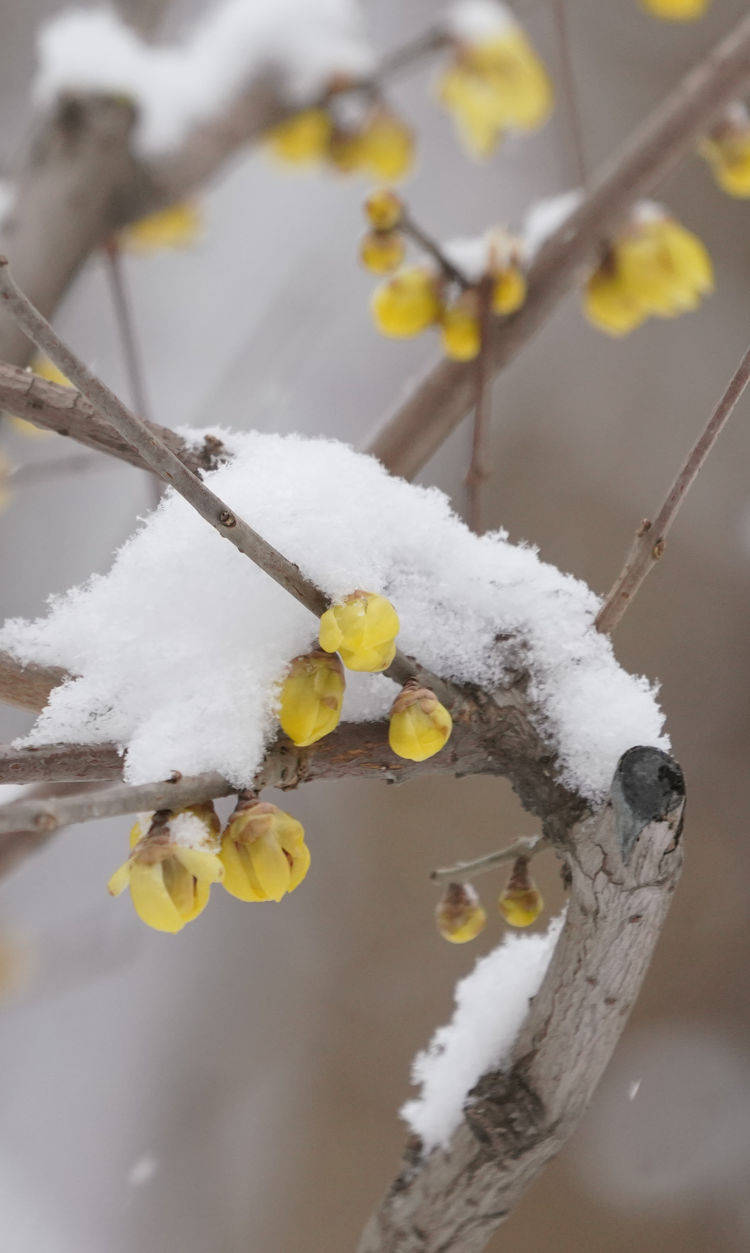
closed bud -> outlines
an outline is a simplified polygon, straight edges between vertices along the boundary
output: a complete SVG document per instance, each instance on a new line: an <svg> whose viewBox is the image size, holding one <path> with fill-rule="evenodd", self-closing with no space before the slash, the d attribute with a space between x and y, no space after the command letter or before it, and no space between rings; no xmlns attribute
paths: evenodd
<svg viewBox="0 0 750 1253"><path fill-rule="evenodd" d="M128 859L109 880L108 891L116 897L129 886L133 905L140 918L153 929L174 934L200 914L208 902L211 884L222 880L224 872L219 856L219 821L212 804L200 804L175 812L161 811L145 822L139 820L131 830L131 852Z"/></svg>
<svg viewBox="0 0 750 1253"><path fill-rule="evenodd" d="M459 944L473 940L485 928L487 917L474 888L469 883L450 883L436 908L436 925L441 936L449 942Z"/></svg>
<svg viewBox="0 0 750 1253"><path fill-rule="evenodd" d="M424 761L437 753L443 748L451 733L452 721L450 713L439 701L431 690L421 687L415 681L411 680L406 683L394 702L390 713L389 744L395 754L407 760Z"/></svg>
<svg viewBox="0 0 750 1253"><path fill-rule="evenodd" d="M308 109L297 113L268 131L267 139L270 150L280 160L289 164L304 165L318 162L326 156L331 138L332 124L327 111L323 109Z"/></svg>
<svg viewBox="0 0 750 1253"><path fill-rule="evenodd" d="M516 860L508 883L498 900L499 910L508 925L518 928L528 927L537 919L543 908L543 900L539 891L529 873L528 857L522 856Z"/></svg>
<svg viewBox="0 0 750 1253"><path fill-rule="evenodd" d="M436 276L428 267L414 266L401 269L393 277L376 288L371 301L372 314L377 328L383 335L394 338L408 338L418 335L438 320L441 310Z"/></svg>
<svg viewBox="0 0 750 1253"><path fill-rule="evenodd" d="M331 606L320 619L319 640L322 649L329 653L339 652L346 667L356 671L377 672L387 669L393 660L396 650L395 640L399 629L399 620L393 605L382 595L357 590L339 603Z"/></svg>
<svg viewBox="0 0 750 1253"><path fill-rule="evenodd" d="M750 114L742 102L734 102L699 145L699 152L707 161L719 186L731 196L742 198L750 197Z"/></svg>
<svg viewBox="0 0 750 1253"><path fill-rule="evenodd" d="M360 260L365 267L373 273L380 274L389 273L397 268L403 261L405 253L405 248L402 236L395 230L382 231L378 230L367 233L361 241L359 254Z"/></svg>
<svg viewBox="0 0 750 1253"><path fill-rule="evenodd" d="M203 232L203 218L200 208L193 201L181 201L133 222L119 233L118 240L123 247L131 251L145 254L167 249L189 248L199 240Z"/></svg>
<svg viewBox="0 0 750 1253"><path fill-rule="evenodd" d="M459 361L470 361L478 355L481 345L481 329L478 311L478 299L475 291L464 292L457 301L443 309L441 317L441 336L443 350L449 358Z"/></svg>
<svg viewBox="0 0 750 1253"><path fill-rule="evenodd" d="M296 657L291 663L281 688L279 721L282 729L295 745L304 747L314 743L335 729L340 719L345 686L343 666L338 656L317 650L309 654Z"/></svg>
<svg viewBox="0 0 750 1253"><path fill-rule="evenodd" d="M370 118L360 134L360 166L377 178L393 182L401 178L411 169L414 157L414 139L411 129L395 115L379 108Z"/></svg>
<svg viewBox="0 0 750 1253"><path fill-rule="evenodd" d="M492 311L499 315L508 315L516 311L524 302L526 295L526 280L518 265L510 265L493 275L493 281L491 303Z"/></svg>
<svg viewBox="0 0 750 1253"><path fill-rule="evenodd" d="M368 221L372 228L377 231L390 231L400 223L403 213L403 203L398 195L393 191L385 188L376 190L369 194L364 203L364 211Z"/></svg>
<svg viewBox="0 0 750 1253"><path fill-rule="evenodd" d="M271 803L259 801L253 798L240 800L223 834L220 855L224 870L223 885L229 893L243 901L280 901L285 894L293 891L305 877L310 865L310 854L304 840L304 829L297 820Z"/></svg>

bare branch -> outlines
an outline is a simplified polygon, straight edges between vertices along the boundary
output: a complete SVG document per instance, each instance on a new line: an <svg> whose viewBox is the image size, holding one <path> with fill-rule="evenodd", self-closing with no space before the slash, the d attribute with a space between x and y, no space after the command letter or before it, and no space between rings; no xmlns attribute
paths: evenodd
<svg viewBox="0 0 750 1253"><path fill-rule="evenodd" d="M572 59L569 34L567 0L552 0L553 17L556 35L562 92L578 184L582 187L587 184L587 172L583 135L574 68Z"/></svg>
<svg viewBox="0 0 750 1253"><path fill-rule="evenodd" d="M53 744L40 747L27 747L17 748L7 745L0 746L0 784L12 783L23 784L45 780L52 780L56 782L119 779L122 772L122 756L114 744Z"/></svg>
<svg viewBox="0 0 750 1253"><path fill-rule="evenodd" d="M641 523L623 568L609 592L597 616L595 624L600 632L611 633L617 626L648 575L663 555L667 535L688 492L750 380L750 349L748 349L717 404L704 431L687 456L653 523L647 518Z"/></svg>
<svg viewBox="0 0 750 1253"><path fill-rule="evenodd" d="M744 89L750 77L750 14L696 67L625 143L611 163L595 178L587 197L543 246L529 271L527 301L514 315L493 324L490 343L490 359L494 376L504 369L543 326L602 241L636 201L646 195L667 174L707 128L713 116ZM469 411L474 400L474 377L471 365L442 360L423 379L392 417L371 439L366 448L392 472L409 478L414 477Z"/></svg>
<svg viewBox="0 0 750 1253"><path fill-rule="evenodd" d="M410 238L436 262L445 277L456 283L463 289L468 289L473 285L462 271L448 257L439 243L404 209L399 220L399 230Z"/></svg>
<svg viewBox="0 0 750 1253"><path fill-rule="evenodd" d="M494 869L510 860L514 860L520 856L529 856L540 851L548 843L541 835L530 837L520 837L507 847L469 861L460 862L448 867L439 868L431 872L430 878L435 882L454 881L468 881Z"/></svg>
<svg viewBox="0 0 750 1253"><path fill-rule="evenodd" d="M681 870L680 837L685 788L679 766L656 748L633 748L621 759L612 784L611 803L568 830L563 857L571 878L571 894L565 924L540 991L535 996L506 1066L483 1076L467 1097L462 1121L446 1149L437 1148L426 1156L416 1136L409 1142L400 1173L364 1232L360 1253L478 1253L536 1175L566 1142L586 1109L624 1027L643 980Z"/></svg>
<svg viewBox="0 0 750 1253"><path fill-rule="evenodd" d="M488 439L492 413L491 373L488 361L490 326L492 316L491 305L493 281L491 275L486 275L478 286L478 301L480 332L480 349L475 363L476 397L470 465L465 479L468 501L467 517L470 527L478 534L482 534L484 527L482 502L483 486L490 474Z"/></svg>
<svg viewBox="0 0 750 1253"><path fill-rule="evenodd" d="M30 664L24 665L5 652L0 651L0 699L6 703L31 710L38 711L44 708L53 687L57 686L67 678L65 671L59 668Z"/></svg>

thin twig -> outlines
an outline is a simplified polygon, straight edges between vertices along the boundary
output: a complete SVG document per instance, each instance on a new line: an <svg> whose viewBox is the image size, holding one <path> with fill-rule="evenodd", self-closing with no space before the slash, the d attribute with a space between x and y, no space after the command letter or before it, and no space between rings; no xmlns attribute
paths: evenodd
<svg viewBox="0 0 750 1253"><path fill-rule="evenodd" d="M429 876L434 882L454 881L467 881L493 870L507 862L514 860L520 856L530 856L539 852L548 844L542 835L530 837L520 837L506 848L492 852L476 859L433 870Z"/></svg>
<svg viewBox="0 0 750 1253"><path fill-rule="evenodd" d="M553 17L555 28L560 68L561 85L578 183L582 188L587 184L587 170L580 112L570 45L566 0L552 0Z"/></svg>
<svg viewBox="0 0 750 1253"><path fill-rule="evenodd" d="M471 461L465 479L467 494L467 516L470 527L477 535L484 532L483 506L483 487L490 473L490 462L488 446L488 437L491 424L492 402L492 375L489 365L488 354L493 280L491 275L485 275L478 288L478 312L480 328L480 348L476 361L476 401L473 427Z"/></svg>
<svg viewBox="0 0 750 1253"><path fill-rule="evenodd" d="M610 634L619 623L647 576L663 555L667 535L688 492L750 380L750 349L748 349L730 380L715 408L703 433L688 454L665 499L653 523L647 519L641 523L623 568L608 594L594 624L600 632Z"/></svg>
<svg viewBox="0 0 750 1253"><path fill-rule="evenodd" d="M399 222L399 230L409 237L434 259L446 277L457 283L464 290L474 286L463 272L448 257L438 242L429 234L405 211Z"/></svg>
<svg viewBox="0 0 750 1253"><path fill-rule="evenodd" d="M381 56L374 76L377 83L382 83L406 69L411 68L416 64L447 46L450 38L440 29L425 31L406 43Z"/></svg>

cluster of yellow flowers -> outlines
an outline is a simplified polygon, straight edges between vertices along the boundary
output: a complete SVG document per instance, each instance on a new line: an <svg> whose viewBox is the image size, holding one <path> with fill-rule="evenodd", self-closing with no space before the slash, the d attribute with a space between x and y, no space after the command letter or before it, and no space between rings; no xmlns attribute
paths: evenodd
<svg viewBox="0 0 750 1253"><path fill-rule="evenodd" d="M682 21L694 20L703 16L711 0L640 0L641 4L648 12L657 17L665 20Z"/></svg>
<svg viewBox="0 0 750 1253"><path fill-rule="evenodd" d="M380 274L395 272L375 289L370 304L376 328L389 338L411 338L434 326L440 330L443 350L452 359L466 361L476 358L481 346L480 283L461 288L450 274L438 271L432 264L402 265L405 254L404 232L410 227L403 203L392 190L383 189L372 192L364 206L370 228L360 243L360 260L370 271ZM506 315L515 311L525 300L526 284L520 260L521 244L505 231L497 230L490 237L487 246L487 278L492 282L489 297L491 311L497 315Z"/></svg>
<svg viewBox="0 0 750 1253"><path fill-rule="evenodd" d="M697 308L701 298L713 290L713 269L709 255L701 241L657 205L639 205L624 229L608 246L600 263L587 281L584 298L585 313L592 324L614 336L624 336L651 316L672 317Z"/></svg>
<svg viewBox="0 0 750 1253"><path fill-rule="evenodd" d="M740 198L750 197L750 114L743 102L735 102L729 107L724 115L699 145L699 152L706 159L719 186L730 195Z"/></svg>
<svg viewBox="0 0 750 1253"><path fill-rule="evenodd" d="M129 886L135 912L148 926L163 932L176 933L201 913L208 902L212 883L220 883L234 896L244 901L277 901L297 887L308 871L310 858L301 824L276 806L253 798L242 798L222 833L213 804L198 804L174 813L164 811L136 823L131 831L129 858L109 879L108 891L116 897Z"/></svg>
<svg viewBox="0 0 750 1253"><path fill-rule="evenodd" d="M476 891L471 884L454 882L449 884L436 909L436 925L441 936L450 942L460 944L473 940L485 928L487 916ZM515 861L509 880L498 898L498 910L507 924L516 928L523 928L531 925L539 916L543 908L543 899L529 872L528 857L522 856Z"/></svg>
<svg viewBox="0 0 750 1253"><path fill-rule="evenodd" d="M286 163L294 165L328 164L343 173L361 173L368 177L391 181L400 179L411 169L414 158L414 139L412 131L393 113L380 103L364 110L355 120L352 115L338 120L333 102L331 108L314 108L298 112L268 132L268 146L273 155Z"/></svg>
<svg viewBox="0 0 750 1253"><path fill-rule="evenodd" d="M470 153L479 158L489 156L507 131L534 131L546 121L552 109L552 88L546 71L521 27L511 19L494 33L475 41L458 36L453 42L453 55L451 63L438 81L438 98L453 119L460 137Z"/></svg>

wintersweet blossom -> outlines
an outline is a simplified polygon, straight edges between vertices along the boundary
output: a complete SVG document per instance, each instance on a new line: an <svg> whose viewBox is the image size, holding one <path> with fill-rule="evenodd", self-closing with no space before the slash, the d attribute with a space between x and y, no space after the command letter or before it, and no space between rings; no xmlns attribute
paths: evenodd
<svg viewBox="0 0 750 1253"><path fill-rule="evenodd" d="M389 730L389 744L395 754L405 759L416 761L423 761L435 755L444 747L452 731L452 719L450 713L439 701L433 692L411 680L406 683L394 702L390 713Z"/></svg>
<svg viewBox="0 0 750 1253"><path fill-rule="evenodd" d="M371 299L371 310L377 329L384 335L391 338L410 338L418 335L438 320L441 310L437 280L433 270L425 265L401 268L394 276L376 288Z"/></svg>
<svg viewBox="0 0 750 1253"><path fill-rule="evenodd" d="M710 0L640 0L643 7L654 16L665 20L684 21L693 20L701 17L707 9Z"/></svg>
<svg viewBox="0 0 750 1253"><path fill-rule="evenodd" d="M517 928L529 927L538 917L543 910L543 898L529 872L528 857L519 857L515 863L508 884L499 896L498 907L507 924Z"/></svg>
<svg viewBox="0 0 750 1253"><path fill-rule="evenodd" d="M402 264L405 254L405 246L403 238L397 230L373 230L364 235L361 242L359 254L360 260L366 269L373 273L380 274L390 273L398 268Z"/></svg>
<svg viewBox="0 0 750 1253"><path fill-rule="evenodd" d="M750 115L744 103L735 102L707 136L703 138L699 146L699 152L706 159L719 186L731 196L742 198L750 197Z"/></svg>
<svg viewBox="0 0 750 1253"><path fill-rule="evenodd" d="M182 201L139 219L124 228L117 236L121 246L130 251L146 254L166 249L179 249L191 247L199 240L203 232L203 218L200 208L192 201Z"/></svg>
<svg viewBox="0 0 750 1253"><path fill-rule="evenodd" d="M444 308L441 315L441 339L443 350L447 356L454 360L469 361L478 355L481 344L481 332L478 295L474 289L461 294L456 301Z"/></svg>
<svg viewBox="0 0 750 1253"><path fill-rule="evenodd" d="M335 729L340 719L345 686L343 666L337 655L317 650L312 653L296 657L292 662L281 687L279 720L283 731L299 747L309 746Z"/></svg>
<svg viewBox="0 0 750 1253"><path fill-rule="evenodd" d="M356 671L377 672L385 670L394 659L396 648L395 641L399 628L399 620L393 605L383 596L358 590L332 606L323 614L320 621L319 640L322 649L330 653L338 651L346 667Z"/></svg>
<svg viewBox="0 0 750 1253"><path fill-rule="evenodd" d="M485 928L487 917L475 889L469 883L450 883L438 904L435 915L437 929L442 937L451 943L462 944L472 940Z"/></svg>
<svg viewBox="0 0 750 1253"><path fill-rule="evenodd" d="M297 820L271 803L249 798L239 802L223 834L220 857L224 870L223 885L230 894L244 901L280 901L284 895L295 890L307 873L310 863L310 854L304 840L304 828Z"/></svg>

